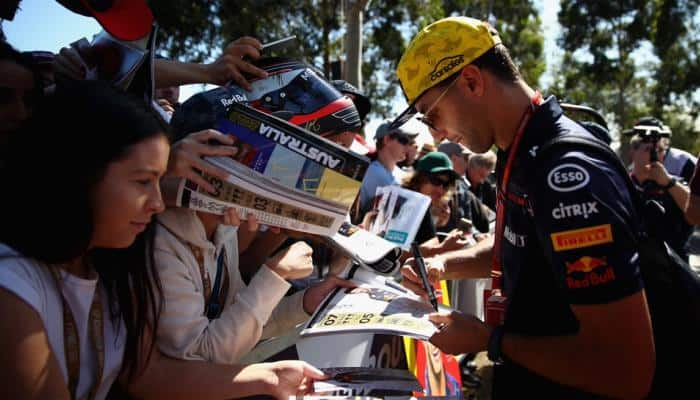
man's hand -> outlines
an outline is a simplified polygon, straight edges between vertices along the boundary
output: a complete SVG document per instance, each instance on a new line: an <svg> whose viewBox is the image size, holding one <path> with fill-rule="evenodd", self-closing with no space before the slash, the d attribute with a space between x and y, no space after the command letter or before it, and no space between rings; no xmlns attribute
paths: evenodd
<svg viewBox="0 0 700 400"><path fill-rule="evenodd" d="M338 287L347 288L351 289L357 286L350 281L342 279L333 275L329 275L321 281L314 284L305 291L303 299L303 306L304 310L307 314L311 315L325 298L334 290Z"/></svg>
<svg viewBox="0 0 700 400"><path fill-rule="evenodd" d="M658 161L647 165L644 168L648 175L648 179L654 181L658 186L665 187L669 183L671 178L668 173L663 164Z"/></svg>
<svg viewBox="0 0 700 400"><path fill-rule="evenodd" d="M219 179L226 180L228 176L227 173L203 160L203 156L226 156L233 157L237 152L237 148L230 146L235 143L233 138L212 129L208 129L200 132L193 133L172 145L168 165L167 176L184 178L188 179L202 187L208 192L214 194L216 193L216 188L201 176L199 172L203 172ZM223 145L214 145L208 144L209 140L215 140Z"/></svg>
<svg viewBox="0 0 700 400"><path fill-rule="evenodd" d="M424 287L423 282L420 276L414 259L410 257L401 268L401 272L403 277L402 284L404 286L418 295L427 299L428 295ZM425 260L428 277L431 284L434 284L440 281L445 269L443 261L438 257L434 257Z"/></svg>
<svg viewBox="0 0 700 400"><path fill-rule="evenodd" d="M283 250L265 264L272 270L284 279L298 279L307 277L313 272L312 251L311 247L303 242L296 242L286 249Z"/></svg>
<svg viewBox="0 0 700 400"><path fill-rule="evenodd" d="M442 253L462 249L469 244L469 238L465 235L463 231L458 229L454 229L448 233L444 240L440 243L439 248L439 252Z"/></svg>
<svg viewBox="0 0 700 400"><path fill-rule="evenodd" d="M449 313L433 313L428 318L433 322L442 328L430 338L430 342L439 348L443 352L451 354L474 353L486 350L488 346L488 340L490 333L490 328L483 322L477 318L471 315L464 314L458 311L453 311Z"/></svg>
<svg viewBox="0 0 700 400"><path fill-rule="evenodd" d="M263 79L268 76L267 72L251 64L247 60L253 60L258 59L261 55L262 44L257 39L250 37L242 37L226 45L222 55L212 63L205 66L208 77L208 82L219 85L223 85L232 80L247 91L251 90L250 84L243 75L245 72L251 76Z"/></svg>

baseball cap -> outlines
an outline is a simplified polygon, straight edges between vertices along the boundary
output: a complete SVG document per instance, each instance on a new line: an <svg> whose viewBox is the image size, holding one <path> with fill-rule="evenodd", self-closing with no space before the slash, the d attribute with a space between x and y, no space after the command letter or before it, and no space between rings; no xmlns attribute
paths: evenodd
<svg viewBox="0 0 700 400"><path fill-rule="evenodd" d="M418 160L414 165L415 170L421 172L433 174L443 173L447 173L451 178L455 180L459 178L459 176L453 169L452 163L447 155L441 152L430 152Z"/></svg>
<svg viewBox="0 0 700 400"><path fill-rule="evenodd" d="M416 114L415 103L426 91L449 77L478 58L486 52L501 42L499 35L487 22L467 17L460 16L441 19L423 28L413 39L407 48L398 64L397 73L403 92L410 106L391 123L394 127L402 125Z"/></svg>
<svg viewBox="0 0 700 400"><path fill-rule="evenodd" d="M419 132L411 132L401 128L402 127L391 127L392 123L387 120L378 126L375 133L374 139L377 141L381 140L384 137L391 134L396 134L412 138L417 136Z"/></svg>
<svg viewBox="0 0 700 400"><path fill-rule="evenodd" d="M468 156L472 154L467 148L457 143L448 141L443 143L438 146L437 151L445 154L449 157L456 155Z"/></svg>
<svg viewBox="0 0 700 400"><path fill-rule="evenodd" d="M82 15L94 17L107 32L117 39L125 41L133 41L147 36L150 32L155 18L145 0L56 0L65 7L74 12Z"/></svg>
<svg viewBox="0 0 700 400"><path fill-rule="evenodd" d="M659 119L655 117L650 116L646 116L639 119L635 124L635 126L653 126L661 128L663 128L663 122Z"/></svg>
<svg viewBox="0 0 700 400"><path fill-rule="evenodd" d="M666 125L659 119L655 117L650 116L646 116L639 119L632 128L636 130L643 129L650 126L659 128L659 132L664 133L671 133L670 127Z"/></svg>
<svg viewBox="0 0 700 400"><path fill-rule="evenodd" d="M334 80L330 83L340 92L344 94L348 94L353 96L353 101L357 109L361 121L363 121L368 113L371 111L371 103L368 97L363 94L358 88L348 82L344 80Z"/></svg>

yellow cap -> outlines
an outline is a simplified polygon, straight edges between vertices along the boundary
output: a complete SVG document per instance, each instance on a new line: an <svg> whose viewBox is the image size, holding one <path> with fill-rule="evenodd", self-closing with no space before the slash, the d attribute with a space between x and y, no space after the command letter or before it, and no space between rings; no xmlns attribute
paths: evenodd
<svg viewBox="0 0 700 400"><path fill-rule="evenodd" d="M501 42L497 32L486 22L467 17L448 17L435 22L422 29L413 39L404 53L397 67L397 74L407 100L412 105L426 91L470 63Z"/></svg>

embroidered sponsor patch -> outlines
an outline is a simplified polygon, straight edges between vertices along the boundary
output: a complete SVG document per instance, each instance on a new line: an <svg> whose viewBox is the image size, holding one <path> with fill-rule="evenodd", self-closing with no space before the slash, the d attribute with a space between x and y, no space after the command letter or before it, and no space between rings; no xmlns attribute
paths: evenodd
<svg viewBox="0 0 700 400"><path fill-rule="evenodd" d="M581 273L587 273L592 271L600 267L607 266L607 261L605 257L599 258L587 256L584 256L571 263L566 262L567 274L570 275L578 272Z"/></svg>
<svg viewBox="0 0 700 400"><path fill-rule="evenodd" d="M593 201L594 202L585 202L577 204L566 205L562 203L559 203L559 206L553 209L552 210L552 217L557 220L565 219L573 217L582 217L587 220L589 216L593 214L598 214L597 202Z"/></svg>
<svg viewBox="0 0 700 400"><path fill-rule="evenodd" d="M526 247L526 236L513 232L509 226L506 226L504 230L504 237L514 246L522 248Z"/></svg>
<svg viewBox="0 0 700 400"><path fill-rule="evenodd" d="M548 174L547 181L550 188L559 192L571 192L586 186L590 182L590 177L587 171L582 167L576 164L568 163L557 166Z"/></svg>
<svg viewBox="0 0 700 400"><path fill-rule="evenodd" d="M613 238L610 224L606 224L587 228L565 231L550 234L554 250L558 252L587 247L601 244L613 242Z"/></svg>
<svg viewBox="0 0 700 400"><path fill-rule="evenodd" d="M578 289L601 285L609 282L615 280L615 274L613 268L608 265L605 257L600 258L584 256L571 263L566 263L567 272L566 283L569 289Z"/></svg>

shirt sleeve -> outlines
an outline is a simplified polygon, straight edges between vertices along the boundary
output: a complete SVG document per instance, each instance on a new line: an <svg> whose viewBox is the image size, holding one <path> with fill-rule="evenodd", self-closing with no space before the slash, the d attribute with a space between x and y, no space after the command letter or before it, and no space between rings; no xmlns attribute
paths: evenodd
<svg viewBox="0 0 700 400"><path fill-rule="evenodd" d="M32 271L32 268L41 268L36 265L31 265L26 261L22 260L21 256L15 257L7 257L0 265L0 287L12 293L26 303L40 315L44 314L42 296L42 289L38 276L37 271Z"/></svg>
<svg viewBox="0 0 700 400"><path fill-rule="evenodd" d="M486 234L489 230L489 221L484 209L485 205L472 193L468 192L467 196L471 198L469 203L471 218L474 227L479 231Z"/></svg>
<svg viewBox="0 0 700 400"><path fill-rule="evenodd" d="M700 163L697 163L695 167L694 172L690 181L690 188L691 194L695 195L696 196L700 196L700 175L698 171L700 164Z"/></svg>
<svg viewBox="0 0 700 400"><path fill-rule="evenodd" d="M179 254L165 246L156 246L155 255L156 266L162 283L163 307L160 315L157 336L157 344L164 353L175 358L191 360L200 360L232 365L253 348L261 336L264 325L275 307L289 287L288 283L264 266L256 274L248 286L234 294L236 300L226 305L219 318L209 321L204 312L205 300L195 281L193 270L182 257L186 254Z"/></svg>
<svg viewBox="0 0 700 400"><path fill-rule="evenodd" d="M694 163L692 159L688 159L684 164L681 170L680 175L686 183L691 181L691 180L694 175L696 167L696 163Z"/></svg>
<svg viewBox="0 0 700 400"><path fill-rule="evenodd" d="M535 196L534 215L537 233L558 284L562 287L571 304L594 304L610 302L633 294L643 287L640 275L636 239L638 233L631 198L623 177L611 166L605 162L577 152L572 152L544 161L542 168L538 168L534 191Z"/></svg>
<svg viewBox="0 0 700 400"><path fill-rule="evenodd" d="M261 339L265 339L286 334L292 331L296 326L310 318L303 308L303 300L306 290L302 290L291 295L284 297L273 311L266 325L264 326Z"/></svg>
<svg viewBox="0 0 700 400"><path fill-rule="evenodd" d="M360 209L364 212L370 208L372 199L374 198L376 189L379 184L377 177L378 172L374 163L371 163L366 173L360 188Z"/></svg>

